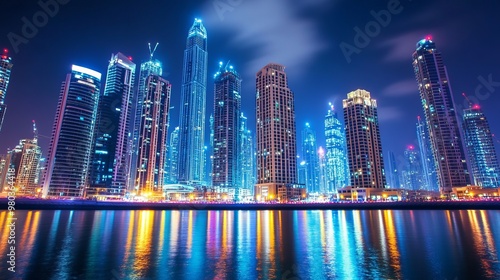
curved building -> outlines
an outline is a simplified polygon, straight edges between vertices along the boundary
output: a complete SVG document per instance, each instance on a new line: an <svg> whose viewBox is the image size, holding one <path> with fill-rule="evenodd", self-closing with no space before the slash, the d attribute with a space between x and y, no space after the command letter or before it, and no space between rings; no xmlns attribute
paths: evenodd
<svg viewBox="0 0 500 280"><path fill-rule="evenodd" d="M92 144L101 82L101 73L73 64L72 71L67 76L62 85L53 128L52 137L47 158L47 163L42 196L73 197L85 196L85 191L88 183L87 178L91 157Z"/></svg>

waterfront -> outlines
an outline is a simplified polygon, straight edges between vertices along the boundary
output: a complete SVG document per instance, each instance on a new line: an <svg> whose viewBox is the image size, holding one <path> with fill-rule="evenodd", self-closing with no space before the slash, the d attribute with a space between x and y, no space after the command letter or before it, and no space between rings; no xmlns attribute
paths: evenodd
<svg viewBox="0 0 500 280"><path fill-rule="evenodd" d="M361 210L261 211L153 211L149 210L125 211L16 210L16 278L23 279L334 279L498 279L500 272L499 254L500 240L500 210ZM2 230L0 247L2 268L2 275L7 275L6 256L8 231ZM7 210L0 213L1 229L7 228Z"/></svg>

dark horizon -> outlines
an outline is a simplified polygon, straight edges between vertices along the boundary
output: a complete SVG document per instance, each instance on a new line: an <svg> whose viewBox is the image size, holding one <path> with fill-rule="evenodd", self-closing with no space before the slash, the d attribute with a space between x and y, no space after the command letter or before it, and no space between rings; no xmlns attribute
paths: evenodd
<svg viewBox="0 0 500 280"><path fill-rule="evenodd" d="M497 66L500 56L496 49L500 45L499 33L500 25L495 13L500 7L498 2L485 0L474 3L443 1L363 1L357 4L346 1L329 1L323 0L285 5L284 1L268 2L263 0L233 2L234 6L217 6L221 1L192 1L167 5L158 1L149 1L139 4L128 2L59 1L58 10L28 38L14 48L11 42L13 34L22 35L23 16L32 21L33 15L44 9L35 2L6 0L5 24L0 26L0 47L9 49L14 64L5 103L8 107L0 136L0 155L16 145L20 139L32 137L32 120L36 120L44 158L47 153L60 87L72 64L88 67L102 73L104 80L108 60L112 53L123 52L137 64L148 59L147 42L160 43L154 57L163 62L165 76L172 84L171 117L170 132L178 125L183 51L185 47L185 38L194 18L202 18L208 34L208 57L207 118L212 113L213 89L213 74L218 70L218 61L230 61L242 76L242 110L249 118L249 127L255 133L255 73L268 62L275 62L285 65L290 87L295 93L297 132L301 131L307 121L318 134L318 146L324 146L323 122L331 101L340 113L342 101L349 92L360 88L369 91L379 104L380 125L384 156L393 150L399 163L406 145L417 145L415 124L423 112L411 63L411 56L418 41L431 34L444 58L459 115L467 103L461 95L464 91L474 103L478 101L490 123L492 133L500 135L500 112L495 108L500 98L495 92L499 90L500 70ZM356 27L363 29L383 10L397 3L390 17L369 39L365 46L355 44ZM346 57L342 50L346 43L358 50ZM500 146L496 139L497 155Z"/></svg>

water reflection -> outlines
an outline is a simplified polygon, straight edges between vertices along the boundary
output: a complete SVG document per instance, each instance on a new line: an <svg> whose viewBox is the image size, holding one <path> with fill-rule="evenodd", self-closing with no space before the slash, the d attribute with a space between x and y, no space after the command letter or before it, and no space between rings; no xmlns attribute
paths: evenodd
<svg viewBox="0 0 500 280"><path fill-rule="evenodd" d="M16 277L28 279L256 279L437 279L474 278L499 279L500 265L498 251L500 244L500 211L400 211L378 210L374 211L17 211L16 244L17 267ZM6 229L8 224L7 211L1 211L0 222L2 229ZM8 237L8 231L2 230L0 236L5 241ZM7 252L6 242L0 242L0 250ZM2 253L0 261L6 264L6 256Z"/></svg>

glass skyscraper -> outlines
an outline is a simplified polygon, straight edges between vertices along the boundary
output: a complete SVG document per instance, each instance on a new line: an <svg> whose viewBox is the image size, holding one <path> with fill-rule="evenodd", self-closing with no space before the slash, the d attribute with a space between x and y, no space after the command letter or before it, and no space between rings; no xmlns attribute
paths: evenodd
<svg viewBox="0 0 500 280"><path fill-rule="evenodd" d="M453 97L448 75L440 53L436 48L435 44L429 37L418 42L416 46L416 50L413 54L413 67L420 93L421 100L424 111L428 133L437 169L440 191L443 193L449 193L452 187L462 187L470 184L470 176L467 165L454 104Z"/></svg>
<svg viewBox="0 0 500 280"><path fill-rule="evenodd" d="M422 174L418 152L413 145L409 145L404 152L404 156L405 162L403 173L404 183L404 188L411 190L420 190L424 189L422 182Z"/></svg>
<svg viewBox="0 0 500 280"><path fill-rule="evenodd" d="M6 104L4 103L9 83L11 72L13 66L12 62L12 58L8 56L8 50L4 48L2 55L0 55L0 132L1 130L6 111Z"/></svg>
<svg viewBox="0 0 500 280"><path fill-rule="evenodd" d="M238 193L237 189L241 187L241 177L240 160L241 147L240 126L241 104L241 79L238 73L229 65L224 66L221 61L219 71L215 74L214 89L214 116L213 127L214 131L213 146L212 185L212 186L223 188L234 188L236 193Z"/></svg>
<svg viewBox="0 0 500 280"><path fill-rule="evenodd" d="M167 183L172 184L177 183L177 175L178 153L179 127L176 127L170 134L169 142L168 155L167 159L169 167Z"/></svg>
<svg viewBox="0 0 500 280"><path fill-rule="evenodd" d="M427 136L427 129L424 123L419 116L416 126L417 130L417 137L419 148L421 165L422 173L422 179L423 189L431 191L439 191L437 175L435 166L435 162L429 140Z"/></svg>
<svg viewBox="0 0 500 280"><path fill-rule="evenodd" d="M72 197L84 196L87 185L88 173L91 157L92 145L101 84L101 73L74 64L71 71L63 82L56 112L52 135L47 158L46 172L44 177L43 196Z"/></svg>
<svg viewBox="0 0 500 280"><path fill-rule="evenodd" d="M189 31L187 39L186 48L184 52L184 61L182 78L181 93L179 144L178 181L183 183L192 184L201 184L204 180L204 147L206 99L207 71L207 63L208 59L207 46L207 32L200 19L196 19Z"/></svg>
<svg viewBox="0 0 500 280"><path fill-rule="evenodd" d="M320 176L318 150L315 131L313 131L309 123L306 123L304 128L302 131L302 153L301 160L305 161L306 173L306 178L305 185L308 193L318 193L320 190L320 181L319 183Z"/></svg>
<svg viewBox="0 0 500 280"><path fill-rule="evenodd" d="M128 187L129 178L131 171L131 155L130 150L132 139L131 125L133 114L133 104L135 71L136 65L127 57L121 53L112 54L108 67L104 91L99 100L95 130L94 134L95 138L91 172L91 190L88 194L94 194L114 196L119 196L124 195Z"/></svg>
<svg viewBox="0 0 500 280"><path fill-rule="evenodd" d="M248 194L253 192L253 187L256 183L255 178L255 166L254 141L252 133L247 126L247 119L242 112L241 114L240 119L240 128L239 132L240 136L240 150L239 171L240 179L239 177L241 187L247 190Z"/></svg>
<svg viewBox="0 0 500 280"><path fill-rule="evenodd" d="M488 121L481 109L479 105L474 105L468 109L464 109L463 120L463 126L465 138L465 142L469 156L474 181L476 185L484 187L499 187L500 169L494 144Z"/></svg>
<svg viewBox="0 0 500 280"><path fill-rule="evenodd" d="M349 167L347 161L346 148L346 144L344 128L337 115L332 104L330 103L330 108L326 114L324 124L326 144L326 175L328 184L327 191L330 192L335 192L337 189L349 186Z"/></svg>
<svg viewBox="0 0 500 280"><path fill-rule="evenodd" d="M378 118L377 101L371 98L370 92L359 89L348 94L347 99L343 99L344 119L346 126L346 137L352 188L385 188L386 182Z"/></svg>
<svg viewBox="0 0 500 280"><path fill-rule="evenodd" d="M154 192L162 192L165 179L167 175L167 166L166 162L167 150L168 122L170 104L171 84L163 78L157 75L150 75L146 80L147 89L146 94L143 99L139 140L138 159L136 173L136 180L138 188L138 194L145 195L150 195Z"/></svg>
<svg viewBox="0 0 500 280"><path fill-rule="evenodd" d="M395 158L394 152L390 151L388 153L388 162L389 166L388 179L388 184L390 188L401 188L399 167Z"/></svg>

